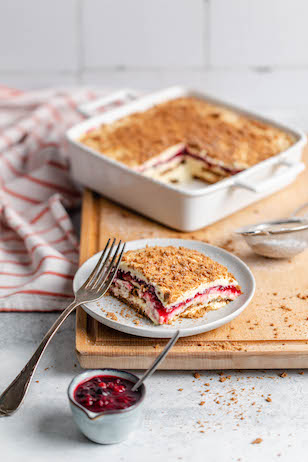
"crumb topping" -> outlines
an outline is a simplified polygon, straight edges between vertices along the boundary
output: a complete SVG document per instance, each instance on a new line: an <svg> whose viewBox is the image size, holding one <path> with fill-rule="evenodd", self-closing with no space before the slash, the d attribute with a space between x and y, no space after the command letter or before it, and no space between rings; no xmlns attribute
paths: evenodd
<svg viewBox="0 0 308 462"><path fill-rule="evenodd" d="M120 267L124 264L130 269L139 273L155 286L158 287L163 296L165 304L175 303L181 295L190 290L196 289L202 284L209 283L213 283L217 280L222 279L228 280L229 283L237 285L233 275L229 273L227 268L201 253L195 250L184 247L177 248L172 246L163 247L156 246L152 247L147 247L137 250L131 250L124 253Z"/></svg>
<svg viewBox="0 0 308 462"><path fill-rule="evenodd" d="M132 114L110 124L104 125L85 134L79 141L101 153L131 167L136 167L143 164L170 147L181 143L200 155L214 160L232 168L247 168L284 150L294 143L293 136L275 127L247 117L223 107L192 97L181 97L157 105L143 112Z"/></svg>

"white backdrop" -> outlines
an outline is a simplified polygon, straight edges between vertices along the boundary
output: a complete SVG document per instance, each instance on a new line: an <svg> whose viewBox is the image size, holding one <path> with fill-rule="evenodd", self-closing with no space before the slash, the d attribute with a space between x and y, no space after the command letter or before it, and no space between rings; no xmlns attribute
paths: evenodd
<svg viewBox="0 0 308 462"><path fill-rule="evenodd" d="M0 0L0 83L25 88L55 85L90 84L108 87L133 87L143 89L153 89L180 83L204 89L208 92L252 108L257 108L290 120L294 118L308 128L308 29L307 25L308 5L307 0L25 0Z"/></svg>

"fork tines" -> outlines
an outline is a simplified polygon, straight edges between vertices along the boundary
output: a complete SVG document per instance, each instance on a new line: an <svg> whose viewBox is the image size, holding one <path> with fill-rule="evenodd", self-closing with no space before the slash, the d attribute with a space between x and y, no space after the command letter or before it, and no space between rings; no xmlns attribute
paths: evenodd
<svg viewBox="0 0 308 462"><path fill-rule="evenodd" d="M94 269L86 281L83 285L83 289L93 290L98 292L104 287L104 291L107 291L110 286L119 266L126 244L120 240L116 247L116 239L114 238L110 246L111 239L109 239Z"/></svg>

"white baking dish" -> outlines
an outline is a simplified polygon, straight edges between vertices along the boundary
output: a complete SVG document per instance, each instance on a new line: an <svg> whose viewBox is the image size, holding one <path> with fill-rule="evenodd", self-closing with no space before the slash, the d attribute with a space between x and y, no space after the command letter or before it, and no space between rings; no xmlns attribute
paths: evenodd
<svg viewBox="0 0 308 462"><path fill-rule="evenodd" d="M91 118L71 128L67 133L67 137L69 144L69 154L73 177L83 185L88 187L119 203L137 211L170 227L183 231L193 231L215 222L228 215L283 188L292 182L305 167L301 160L302 151L306 141L305 135L299 131L253 113L223 102L199 92L181 87L173 87L168 89L146 96L103 114ZM84 133L103 124L107 124L132 113L146 110L154 105L181 96L194 96L231 109L235 111L276 126L294 135L296 142L289 149L258 164L240 173L211 185L207 185L198 181L190 185L170 185L159 182L143 175L89 148L78 141Z"/></svg>
<svg viewBox="0 0 308 462"><path fill-rule="evenodd" d="M104 113L117 107L128 103L138 98L138 94L136 91L129 89L123 89L103 97L79 106L78 109L84 116L89 117Z"/></svg>

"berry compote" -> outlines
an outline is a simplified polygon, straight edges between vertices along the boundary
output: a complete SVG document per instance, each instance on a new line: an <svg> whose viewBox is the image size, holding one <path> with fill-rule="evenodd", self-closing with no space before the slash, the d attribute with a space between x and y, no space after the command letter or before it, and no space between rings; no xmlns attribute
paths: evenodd
<svg viewBox="0 0 308 462"><path fill-rule="evenodd" d="M131 391L134 383L128 380L114 376L104 375L96 376L78 385L75 390L74 395L75 400L81 405L92 412L100 413L106 411L118 410L127 408L135 404L139 399L141 394L140 394L139 390Z"/></svg>

